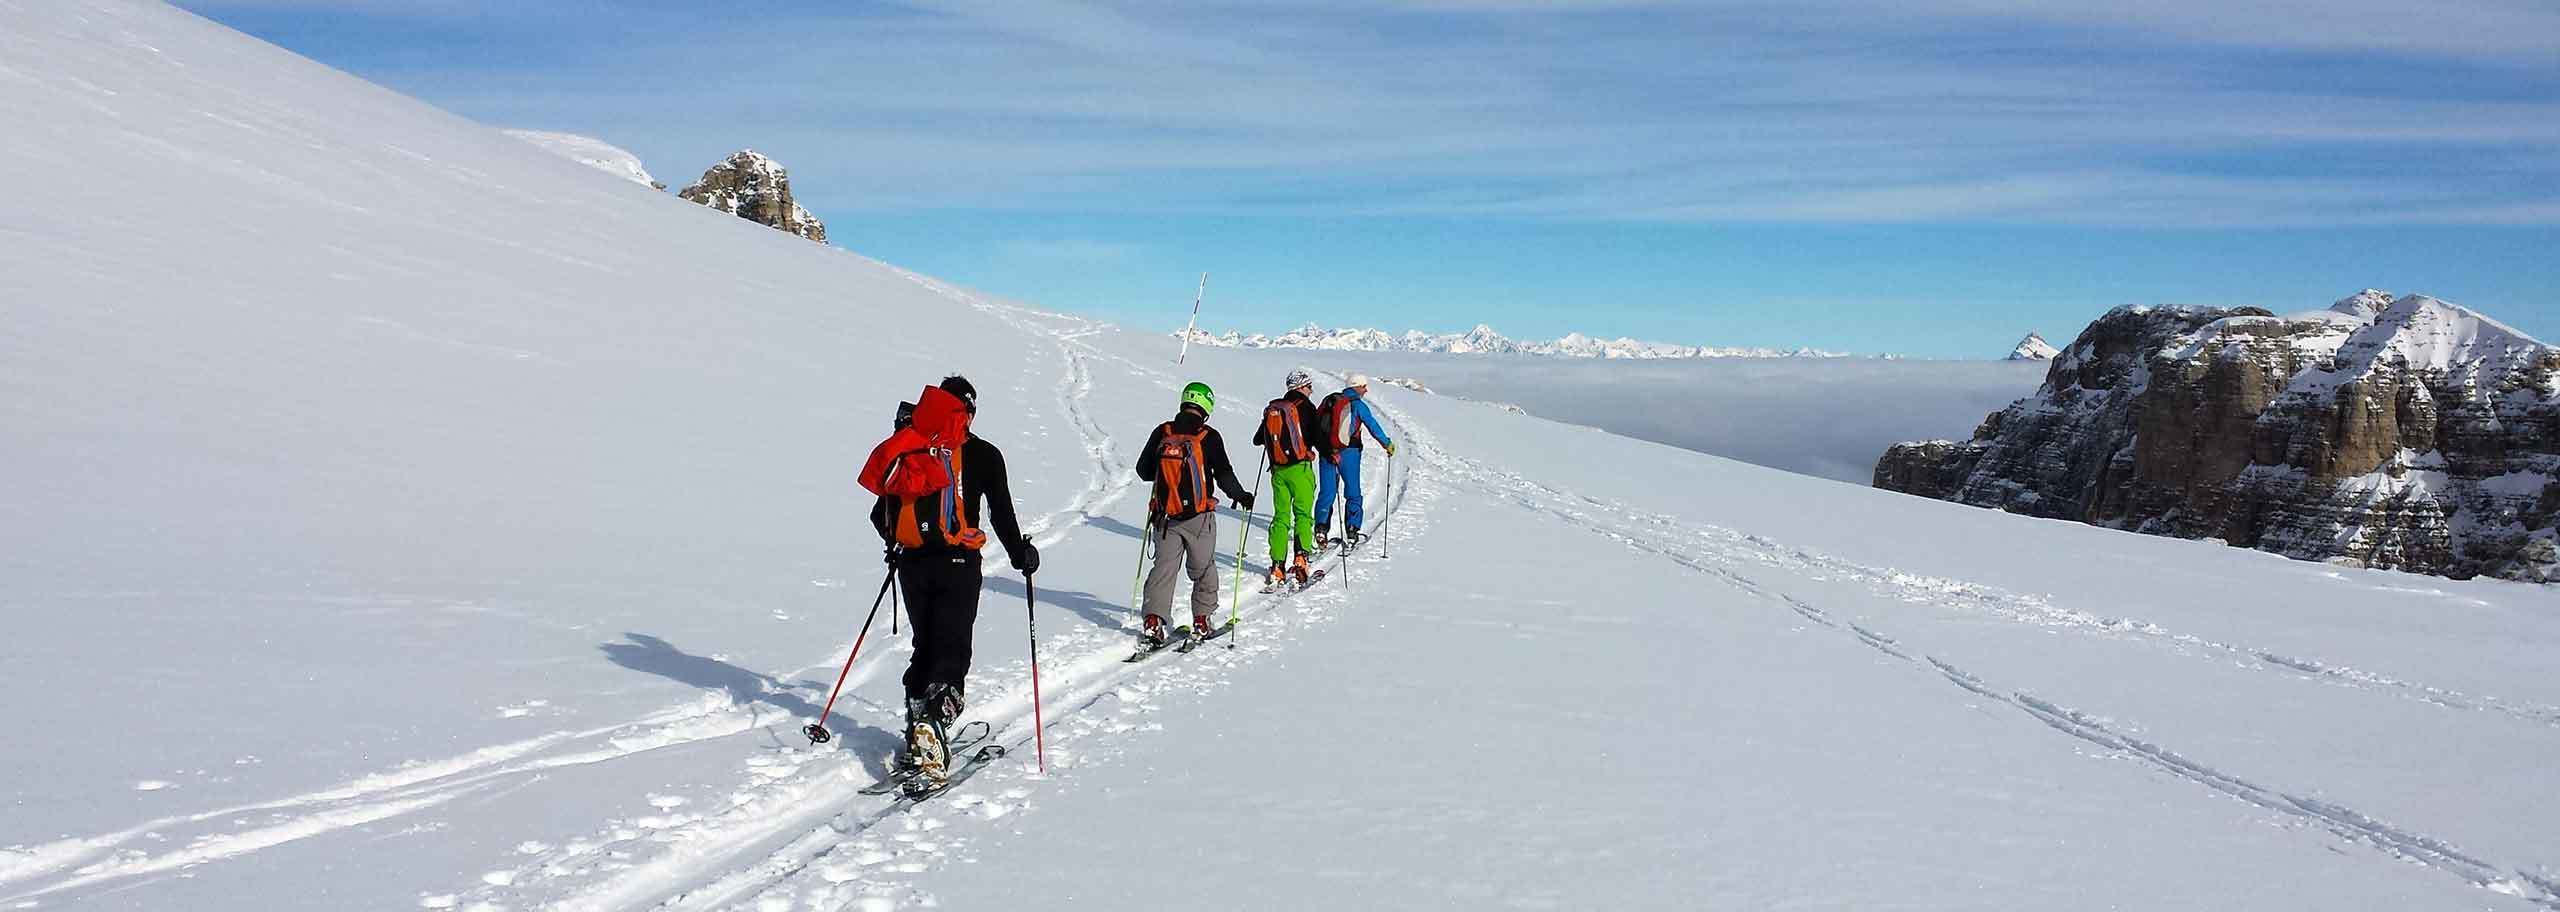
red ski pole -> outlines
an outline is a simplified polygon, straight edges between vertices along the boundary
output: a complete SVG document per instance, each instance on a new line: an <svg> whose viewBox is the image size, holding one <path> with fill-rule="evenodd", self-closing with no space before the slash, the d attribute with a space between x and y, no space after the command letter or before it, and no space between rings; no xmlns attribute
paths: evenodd
<svg viewBox="0 0 2560 912"><path fill-rule="evenodd" d="M894 566L885 577L879 594L869 612L853 647L826 704L817 720L803 729L803 733L814 745L828 742L833 737L823 723L830 716L833 704L836 700L873 622L883 600L889 595L896 573Z"/></svg>
<svg viewBox="0 0 2560 912"><path fill-rule="evenodd" d="M1029 632L1035 724L1035 754L1040 772L1045 774L1045 727L1042 718L1036 625L1036 593L1031 573L1026 573L1024 579L1026 599L1026 613Z"/></svg>

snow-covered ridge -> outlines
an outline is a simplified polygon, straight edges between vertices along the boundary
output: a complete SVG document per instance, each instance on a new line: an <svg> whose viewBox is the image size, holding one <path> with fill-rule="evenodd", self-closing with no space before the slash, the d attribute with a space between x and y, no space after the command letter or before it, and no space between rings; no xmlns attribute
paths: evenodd
<svg viewBox="0 0 2560 912"><path fill-rule="evenodd" d="M1464 333L1433 334L1415 330L1395 335L1379 329L1327 328L1312 323L1275 336L1261 333L1190 331L1193 344L1238 348L1267 348L1465 354L1520 354L1545 356L1620 359L1852 357L1849 353L1806 348L1724 347L1651 342L1628 338L1602 339L1575 332L1552 341L1524 341L1508 338L1483 323Z"/></svg>
<svg viewBox="0 0 2560 912"><path fill-rule="evenodd" d="M571 133L533 130L510 129L503 132L557 155L654 189L663 189L665 185L650 174L636 154L599 139Z"/></svg>

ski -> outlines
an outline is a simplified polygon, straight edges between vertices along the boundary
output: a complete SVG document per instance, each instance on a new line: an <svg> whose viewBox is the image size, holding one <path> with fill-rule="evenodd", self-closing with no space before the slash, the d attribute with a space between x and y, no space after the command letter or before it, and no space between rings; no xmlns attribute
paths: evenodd
<svg viewBox="0 0 2560 912"><path fill-rule="evenodd" d="M889 805L887 813L896 813L948 792L1007 753L1002 745L986 745L971 753L939 783L927 783L912 777L906 780L898 798Z"/></svg>
<svg viewBox="0 0 2560 912"><path fill-rule="evenodd" d="M1303 585L1290 582L1277 585L1267 585L1260 591L1267 595L1277 594L1284 595L1294 594L1312 587L1325 579L1327 572L1326 568L1315 568L1310 571L1308 579Z"/></svg>
<svg viewBox="0 0 2560 912"><path fill-rule="evenodd" d="M978 747L991 738L993 733L987 722L980 720L963 724L960 737L954 738L948 752L955 757L960 756ZM879 781L861 788L859 792L865 795L881 795L901 791L906 783L916 778L919 771L912 769L898 769L893 766L892 771Z"/></svg>
<svg viewBox="0 0 2560 912"><path fill-rule="evenodd" d="M1125 663L1134 663L1143 661L1176 645L1175 641L1189 638L1188 627L1168 636L1164 641L1151 643L1142 640L1138 650L1122 661Z"/></svg>
<svg viewBox="0 0 2560 912"><path fill-rule="evenodd" d="M1229 621L1213 629L1204 637L1195 635L1185 638L1184 642L1175 647L1175 651L1179 653L1187 653L1194 650L1207 641L1216 639L1232 631L1235 625L1235 621Z"/></svg>

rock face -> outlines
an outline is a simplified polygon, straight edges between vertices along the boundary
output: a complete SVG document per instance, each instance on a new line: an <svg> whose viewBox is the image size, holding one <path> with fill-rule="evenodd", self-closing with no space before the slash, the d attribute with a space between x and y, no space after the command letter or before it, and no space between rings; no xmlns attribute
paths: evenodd
<svg viewBox="0 0 2560 912"><path fill-rule="evenodd" d="M2060 351L2052 346L2038 334L2031 332L2020 341L2005 359L2014 361L2031 360L2052 360Z"/></svg>
<svg viewBox="0 0 2560 912"><path fill-rule="evenodd" d="M1877 463L1874 486L2022 513L2189 538L2210 538L2291 556L2465 578L2482 575L2541 582L2560 580L2560 483L2560 351L2470 310L2429 297L2367 290L2323 310L2281 317L2257 308L2119 308L2098 319L2054 359L2037 393L1987 417L1969 440L1896 444Z"/></svg>
<svg viewBox="0 0 2560 912"><path fill-rule="evenodd" d="M826 240L825 226L807 210L795 202L786 170L773 160L752 150L742 150L705 172L701 179L679 191L679 197L824 244Z"/></svg>

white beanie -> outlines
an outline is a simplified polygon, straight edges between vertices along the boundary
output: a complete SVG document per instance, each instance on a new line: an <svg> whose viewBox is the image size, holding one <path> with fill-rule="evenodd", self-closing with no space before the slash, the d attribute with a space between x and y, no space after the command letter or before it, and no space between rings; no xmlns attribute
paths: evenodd
<svg viewBox="0 0 2560 912"><path fill-rule="evenodd" d="M1364 388L1370 385L1371 378L1363 372L1354 372L1348 375L1347 385L1354 388Z"/></svg>

